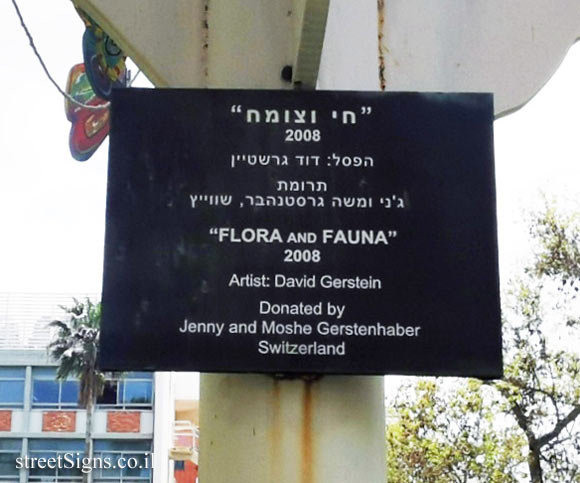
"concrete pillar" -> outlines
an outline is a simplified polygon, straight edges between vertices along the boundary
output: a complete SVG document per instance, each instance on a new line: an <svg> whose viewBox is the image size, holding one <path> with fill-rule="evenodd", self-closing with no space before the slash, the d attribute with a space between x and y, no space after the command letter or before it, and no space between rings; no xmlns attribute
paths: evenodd
<svg viewBox="0 0 580 483"><path fill-rule="evenodd" d="M362 482L379 483L386 481L385 445L384 389L382 377L325 376L320 378L275 379L265 375L212 374L201 377L200 436L200 483L229 483L233 481L260 483L356 483ZM332 51L323 50L319 76L324 89L378 89L378 54L376 1L331 1L325 44ZM220 65L219 87L237 87L248 83L244 70L223 72L228 66ZM338 45L349 44L349 49L344 54L353 61L332 62ZM270 84L268 73L253 87L278 88L279 78ZM350 19L360 17L364 20L357 26ZM299 69L298 76L307 79L312 78ZM210 9L210 29L213 22ZM211 65L212 54L210 49L209 60ZM308 58L317 58L311 52Z"/></svg>

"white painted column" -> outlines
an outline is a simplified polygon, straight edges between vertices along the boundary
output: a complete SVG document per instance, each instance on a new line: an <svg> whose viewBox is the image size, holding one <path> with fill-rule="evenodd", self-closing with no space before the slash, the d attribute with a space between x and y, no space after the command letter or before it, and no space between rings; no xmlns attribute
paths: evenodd
<svg viewBox="0 0 580 483"><path fill-rule="evenodd" d="M175 411L175 394L173 373L169 372L156 372L154 376L154 399L153 403L154 411L153 436L153 483L167 483L170 479L170 463L168 459L169 451L173 443L173 427Z"/></svg>
<svg viewBox="0 0 580 483"><path fill-rule="evenodd" d="M200 478L201 483L216 483L236 481L262 483L361 482L380 483L385 481L384 414L382 378L326 376L316 380L278 380L262 375L224 375L203 375L202 384Z"/></svg>
<svg viewBox="0 0 580 483"><path fill-rule="evenodd" d="M326 482L357 483L361 482L380 483L386 481L383 377L324 376L318 379L278 379L265 375L245 375L218 374L201 376L200 441L200 483L229 483L234 481L258 483L303 483ZM378 90L377 19L375 0L331 2L318 85L326 89ZM244 72L221 73L219 87L245 85ZM331 55L345 55L343 62L333 62ZM276 83L261 82L260 87L277 87Z"/></svg>

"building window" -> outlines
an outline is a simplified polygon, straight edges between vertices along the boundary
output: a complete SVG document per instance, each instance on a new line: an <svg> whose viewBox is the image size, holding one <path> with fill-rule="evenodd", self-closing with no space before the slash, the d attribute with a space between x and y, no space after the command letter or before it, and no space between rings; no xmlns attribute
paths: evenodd
<svg viewBox="0 0 580 483"><path fill-rule="evenodd" d="M70 380L60 381L56 380L56 368L39 367L32 370L32 408L39 408L66 409L73 409L78 407L79 391L79 384L78 380Z"/></svg>
<svg viewBox="0 0 580 483"><path fill-rule="evenodd" d="M95 469L93 476L94 483L102 483L109 482L124 483L151 482L152 468L151 441L119 440L96 440L94 444L94 455L98 458L106 459L112 463L110 469Z"/></svg>
<svg viewBox="0 0 580 483"><path fill-rule="evenodd" d="M125 373L122 378L107 378L102 396L97 399L97 402L100 407L123 409L149 409L152 407L153 389L153 374L145 372L134 372L130 373Z"/></svg>
<svg viewBox="0 0 580 483"><path fill-rule="evenodd" d="M21 449L21 440L15 439L0 439L0 481L17 481L19 477L19 471L16 467L16 458L20 457Z"/></svg>
<svg viewBox="0 0 580 483"><path fill-rule="evenodd" d="M80 440L50 439L43 439L35 440L33 439L29 441L29 456L32 458L56 458L61 457L61 461L64 461L65 455L71 463L63 464L59 469L56 464L52 469L45 465L41 465L45 468L34 467L29 469L29 477L27 481L32 482L68 482L81 481L83 474L81 468L74 467L69 469L68 466L83 466L75 464L78 457L82 460L84 453L84 441Z"/></svg>
<svg viewBox="0 0 580 483"><path fill-rule="evenodd" d="M23 407L25 378L25 368L21 367L2 367L0 370L0 409L5 408L16 408Z"/></svg>

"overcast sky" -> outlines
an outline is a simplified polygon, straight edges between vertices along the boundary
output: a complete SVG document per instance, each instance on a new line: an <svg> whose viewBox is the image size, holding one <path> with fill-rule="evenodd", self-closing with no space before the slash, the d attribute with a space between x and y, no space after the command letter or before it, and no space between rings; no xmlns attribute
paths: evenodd
<svg viewBox="0 0 580 483"><path fill-rule="evenodd" d="M2 52L2 100L0 114L0 227L0 291L81 292L99 292L101 288L106 181L107 143L89 160L81 164L70 157L68 145L69 125L64 112L64 101L45 76L31 50L10 1L0 3L0 48ZM521 220L523 210L538 207L540 189L566 206L577 204L580 167L580 47L573 47L559 70L537 97L520 111L495 122L500 258L505 268L520 256L527 239L527 228ZM81 38L84 27L69 1L35 2L21 0L22 12L49 69L60 85L64 88L69 68L82 61Z"/></svg>

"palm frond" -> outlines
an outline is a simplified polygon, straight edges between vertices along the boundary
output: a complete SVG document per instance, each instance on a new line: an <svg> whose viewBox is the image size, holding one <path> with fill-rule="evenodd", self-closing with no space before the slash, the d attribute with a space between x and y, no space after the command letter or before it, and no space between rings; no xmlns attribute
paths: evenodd
<svg viewBox="0 0 580 483"><path fill-rule="evenodd" d="M61 306L66 315L65 320L55 320L49 323L50 327L57 329L47 348L51 358L59 364L57 370L57 379L64 380L72 376L76 377L80 380L79 403L82 407L86 407L90 400L94 401L98 395L103 394L105 375L97 369L96 365L98 356L101 314L101 303L94 303L88 299L81 302L73 297L73 305L69 307Z"/></svg>

